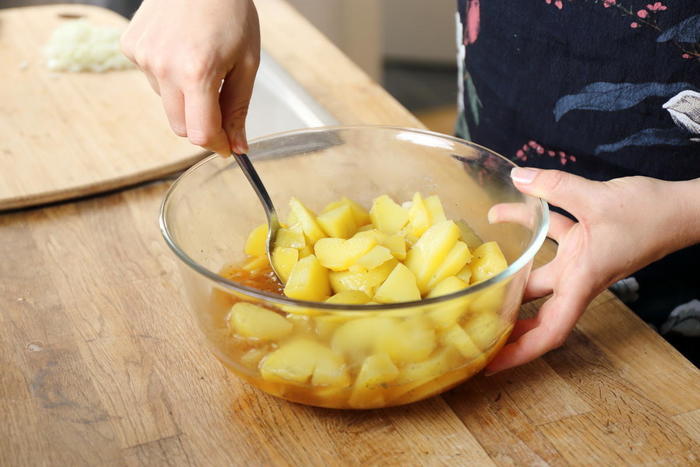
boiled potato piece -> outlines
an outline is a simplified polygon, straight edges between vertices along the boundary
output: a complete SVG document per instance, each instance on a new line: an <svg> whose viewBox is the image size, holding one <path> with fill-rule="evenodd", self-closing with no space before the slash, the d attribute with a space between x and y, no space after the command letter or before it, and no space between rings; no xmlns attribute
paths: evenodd
<svg viewBox="0 0 700 467"><path fill-rule="evenodd" d="M497 313L490 311L474 313L464 325L464 328L472 340L483 352L493 345L505 330L506 326Z"/></svg>
<svg viewBox="0 0 700 467"><path fill-rule="evenodd" d="M324 212L317 217L317 221L326 234L330 237L346 239L350 237L356 233L358 227L351 208L348 204L344 204L334 209Z"/></svg>
<svg viewBox="0 0 700 467"><path fill-rule="evenodd" d="M379 341L385 336L397 332L398 322L396 319L383 317L374 317L354 319L345 323L336 330L331 341L331 348L336 352L347 357L350 362L358 364L367 356L373 353L376 349Z"/></svg>
<svg viewBox="0 0 700 467"><path fill-rule="evenodd" d="M316 351L316 364L312 376L311 382L314 386L349 387L351 382L345 363L342 357L335 353L325 346L319 345Z"/></svg>
<svg viewBox="0 0 700 467"><path fill-rule="evenodd" d="M340 292L327 299L325 303L342 304L364 304L368 303L371 299L368 295L361 291L357 290L348 290L346 291Z"/></svg>
<svg viewBox="0 0 700 467"><path fill-rule="evenodd" d="M369 270L377 268L386 262L392 260L394 257L389 249L380 245L376 245L356 261L356 265L362 268L362 270Z"/></svg>
<svg viewBox="0 0 700 467"><path fill-rule="evenodd" d="M240 357L240 360L242 364L251 369L256 370L258 367L259 363L266 354L266 352L262 349L252 348Z"/></svg>
<svg viewBox="0 0 700 467"><path fill-rule="evenodd" d="M314 255L310 255L299 260L293 267L284 289L285 295L294 299L312 301L323 301L331 295L331 290L329 280L328 270L322 266Z"/></svg>
<svg viewBox="0 0 700 467"><path fill-rule="evenodd" d="M459 326L455 324L444 331L440 337L441 343L446 346L451 346L458 350L467 362L479 358L484 358L482 350L478 347L465 331Z"/></svg>
<svg viewBox="0 0 700 467"><path fill-rule="evenodd" d="M250 258L243 264L242 269L249 271L252 273L265 269L269 266L269 262L266 256L258 256Z"/></svg>
<svg viewBox="0 0 700 467"><path fill-rule="evenodd" d="M436 341L435 332L430 326L430 322L422 317L416 317L405 320L377 339L375 347L375 351L385 353L397 364L413 363L425 360L432 353L436 346Z"/></svg>
<svg viewBox="0 0 700 467"><path fill-rule="evenodd" d="M370 218L375 227L382 232L389 234L396 234L405 226L408 221L409 215L408 211L396 203L388 195L382 195L374 200L370 213Z"/></svg>
<svg viewBox="0 0 700 467"><path fill-rule="evenodd" d="M365 236L361 236L345 240L337 238L325 238L320 240L315 244L314 249L316 256L321 264L325 267L334 271L341 271L346 270L360 258L367 253L376 245L376 241L372 238Z"/></svg>
<svg viewBox="0 0 700 467"><path fill-rule="evenodd" d="M439 223L447 220L444 211L440 198L436 195L433 195L425 198L424 203L430 215L431 224Z"/></svg>
<svg viewBox="0 0 700 467"><path fill-rule="evenodd" d="M442 329L447 328L457 323L467 310L469 305L470 297L466 297L451 300L447 302L431 306L428 316L435 324L438 328ZM467 288L468 284L455 276L451 276L438 283L430 292L426 298L430 298L450 294Z"/></svg>
<svg viewBox="0 0 700 467"><path fill-rule="evenodd" d="M395 260L391 260L374 269L364 272L352 272L348 271L338 272L330 272L329 276L332 287L335 293L351 290L359 290L370 296L373 296L377 287L383 283L399 262Z"/></svg>
<svg viewBox="0 0 700 467"><path fill-rule="evenodd" d="M469 264L467 264L456 274L456 278L457 277L463 281L468 284L471 282L472 272L471 268L470 268Z"/></svg>
<svg viewBox="0 0 700 467"><path fill-rule="evenodd" d="M347 385L349 382L342 358L323 345L313 340L305 338L299 338L284 344L277 350L269 354L262 362L260 366L260 372L263 379L273 382L280 382L304 384L311 380L312 384L326 385L335 384Z"/></svg>
<svg viewBox="0 0 700 467"><path fill-rule="evenodd" d="M421 295L416 283L416 279L411 270L401 263L398 263L394 269L383 283L377 289L374 295L373 299L378 302L383 303L394 303L421 300Z"/></svg>
<svg viewBox="0 0 700 467"><path fill-rule="evenodd" d="M406 240L399 234L388 235L374 228L369 228L358 232L354 237L362 237L367 236L375 239L378 245L384 246L389 249L394 257L400 260L404 260L406 256ZM367 227L373 227L370 223Z"/></svg>
<svg viewBox="0 0 700 467"><path fill-rule="evenodd" d="M355 408L369 408L384 406L383 386L392 381L399 375L399 371L388 356L382 353L367 357L363 363L354 385L352 393L349 399L349 404Z"/></svg>
<svg viewBox="0 0 700 467"><path fill-rule="evenodd" d="M290 222L290 225L299 224L301 227L308 242L312 245L317 241L326 236L323 230L319 225L313 212L305 206L296 198L292 197L289 202L290 210L291 208L290 221L296 221L294 222Z"/></svg>
<svg viewBox="0 0 700 467"><path fill-rule="evenodd" d="M262 256L266 255L266 241L268 229L267 224L261 224L250 233L245 243L244 252L250 256Z"/></svg>
<svg viewBox="0 0 700 467"><path fill-rule="evenodd" d="M292 333L293 325L282 316L275 312L253 304L242 302L234 304L229 314L229 325L236 334L248 338L252 338L260 340L278 340Z"/></svg>
<svg viewBox="0 0 700 467"><path fill-rule="evenodd" d="M428 290L428 284L432 276L442 263L456 243L459 236L459 230L455 223L449 220L431 226L420 238L413 246L407 255L405 264L415 275L420 292L425 294Z"/></svg>
<svg viewBox="0 0 700 467"><path fill-rule="evenodd" d="M437 283L450 276L453 276L460 272L471 259L471 254L467 245L461 241L457 241L457 242L437 269L432 275L428 283L428 289L432 289Z"/></svg>
<svg viewBox="0 0 700 467"><path fill-rule="evenodd" d="M401 385L412 383L413 388L438 377L456 367L461 363L462 358L455 350L450 347L444 347L439 350L431 357L423 361L409 364L402 367L399 376L394 380L394 384ZM410 390L410 388L405 389Z"/></svg>
<svg viewBox="0 0 700 467"><path fill-rule="evenodd" d="M408 224L406 230L406 234L417 239L426 231L431 224L430 214L420 193L415 193L413 197L411 205L408 212L409 216Z"/></svg>
<svg viewBox="0 0 700 467"><path fill-rule="evenodd" d="M370 223L370 219L369 214L361 205L354 201L345 197L344 196L341 200L331 203L324 208L323 212L327 212L340 206L345 205L349 206L353 214L355 221L358 226L363 226Z"/></svg>
<svg viewBox="0 0 700 467"><path fill-rule="evenodd" d="M491 278L507 268L508 264L499 246L495 241L484 243L475 249L473 255L473 259L470 264L472 274L471 283L477 283Z"/></svg>
<svg viewBox="0 0 700 467"><path fill-rule="evenodd" d="M299 260L299 250L294 248L282 247L275 247L272 253L272 260L274 264L275 271L279 274L279 278L283 283L287 282L293 268Z"/></svg>
<svg viewBox="0 0 700 467"><path fill-rule="evenodd" d="M274 242L274 247L283 247L300 249L306 247L306 240L303 231L298 224L289 228L280 228L277 232Z"/></svg>

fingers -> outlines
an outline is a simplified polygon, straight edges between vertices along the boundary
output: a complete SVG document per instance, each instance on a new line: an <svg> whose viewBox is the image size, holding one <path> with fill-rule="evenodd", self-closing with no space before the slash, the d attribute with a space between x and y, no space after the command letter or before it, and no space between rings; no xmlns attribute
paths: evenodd
<svg viewBox="0 0 700 467"><path fill-rule="evenodd" d="M259 57L252 56L237 64L233 71L227 76L221 89L220 102L224 128L233 151L239 153L244 153L248 151L247 140L245 130L245 122L253 90L254 82L259 62Z"/></svg>
<svg viewBox="0 0 700 467"><path fill-rule="evenodd" d="M545 170L516 167L511 172L511 177L515 185L521 192L542 198L549 202L570 212L576 216L579 207L586 206L587 202L600 184L572 174L556 170Z"/></svg>
<svg viewBox="0 0 700 467"><path fill-rule="evenodd" d="M501 203L493 206L489 209L488 216L488 220L491 224L507 222L517 223L531 229L534 224L534 209L523 203Z"/></svg>
<svg viewBox="0 0 700 467"><path fill-rule="evenodd" d="M554 240L559 244L563 238L576 223L564 215L554 212L550 211L550 222L548 236Z"/></svg>
<svg viewBox="0 0 700 467"><path fill-rule="evenodd" d="M187 136L187 129L185 116L184 97L181 91L176 87L169 85L163 85L160 93L164 109L173 132L179 136L183 137Z"/></svg>
<svg viewBox="0 0 700 467"><path fill-rule="evenodd" d="M586 294L580 289L573 289L561 294L556 294L545 303L540 310L537 318L522 325L521 329L526 331L515 341L506 345L487 367L487 373L491 374L527 363L553 349L562 345L573 328L577 320L585 309L589 302ZM527 330L533 324L537 325Z"/></svg>
<svg viewBox="0 0 700 467"><path fill-rule="evenodd" d="M229 156L231 150L227 136L222 127L222 118L219 106L219 99L218 88L211 84L200 81L187 89L183 90L184 98L185 119L187 136L191 143L201 146L225 156Z"/></svg>
<svg viewBox="0 0 700 467"><path fill-rule="evenodd" d="M531 272L526 285L524 294L523 301L528 302L543 297L552 293L557 275L558 264L556 258L555 259Z"/></svg>

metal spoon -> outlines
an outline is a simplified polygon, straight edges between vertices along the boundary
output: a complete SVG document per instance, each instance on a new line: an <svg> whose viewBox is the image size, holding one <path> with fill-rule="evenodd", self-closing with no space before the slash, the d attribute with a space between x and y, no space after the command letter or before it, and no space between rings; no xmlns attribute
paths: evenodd
<svg viewBox="0 0 700 467"><path fill-rule="evenodd" d="M236 161L256 193L264 209L268 224L268 231L266 241L266 253L273 272L282 283L280 274L276 270L272 258L272 247L278 231L280 227L278 215L269 195L257 172L248 157L245 153L240 154L232 153Z"/></svg>

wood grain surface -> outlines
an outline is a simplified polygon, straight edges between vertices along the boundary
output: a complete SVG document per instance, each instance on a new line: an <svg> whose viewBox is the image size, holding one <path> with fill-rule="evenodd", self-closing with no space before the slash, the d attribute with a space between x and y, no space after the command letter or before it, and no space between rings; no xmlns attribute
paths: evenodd
<svg viewBox="0 0 700 467"><path fill-rule="evenodd" d="M157 224L157 210L170 179L71 203L0 214L0 417L0 465L469 465L697 465L700 461L700 372L607 292L596 298L565 345L531 364L489 377L480 375L444 395L404 407L371 411L337 411L301 406L273 398L236 379L208 352L187 308L175 260L161 238ZM418 126L414 118L346 60L283 1L258 1L266 48L341 121ZM551 257L555 249L548 242L538 258L541 263ZM535 312L537 303L523 307L524 316Z"/></svg>
<svg viewBox="0 0 700 467"><path fill-rule="evenodd" d="M54 29L63 22L75 20L64 15L81 16L92 24L124 28L128 21L117 14L101 8L84 5L53 5L0 10L0 116L0 210L32 205L76 197L117 188L159 177L187 167L204 154L203 150L174 135L170 129L159 98L151 89L141 73L136 69L103 73L53 73L45 66L42 50Z"/></svg>

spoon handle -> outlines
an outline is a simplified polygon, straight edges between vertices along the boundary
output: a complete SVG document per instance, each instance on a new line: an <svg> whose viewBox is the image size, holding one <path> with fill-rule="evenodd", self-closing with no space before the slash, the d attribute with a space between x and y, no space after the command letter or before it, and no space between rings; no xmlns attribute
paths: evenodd
<svg viewBox="0 0 700 467"><path fill-rule="evenodd" d="M277 225L278 221L275 208L270 197L253 165L245 152L240 154L232 153L235 159L246 177L254 189L260 201L263 205L269 225Z"/></svg>

